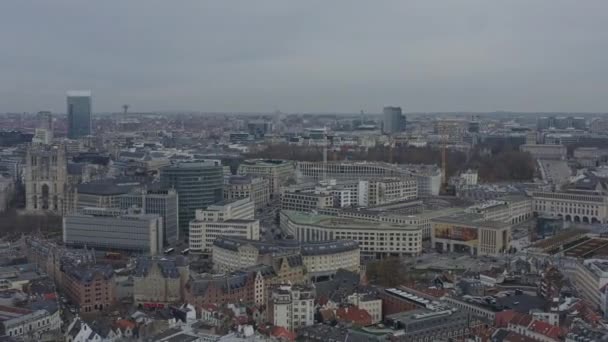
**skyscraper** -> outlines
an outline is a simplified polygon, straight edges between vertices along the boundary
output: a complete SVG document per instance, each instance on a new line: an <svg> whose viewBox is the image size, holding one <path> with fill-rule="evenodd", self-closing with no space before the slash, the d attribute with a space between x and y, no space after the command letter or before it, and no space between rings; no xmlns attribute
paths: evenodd
<svg viewBox="0 0 608 342"><path fill-rule="evenodd" d="M92 106L91 91L67 91L67 104L68 126L68 132L67 134L69 139L77 139L91 134L91 116Z"/></svg>
<svg viewBox="0 0 608 342"><path fill-rule="evenodd" d="M401 107L384 107L383 112L383 128L382 130L384 134L393 134L401 132L405 130L406 122L405 116L402 113Z"/></svg>
<svg viewBox="0 0 608 342"><path fill-rule="evenodd" d="M212 204L223 201L223 168L220 161L210 160L212 161L181 162L161 169L160 178L162 185L174 188L177 192L179 200L179 207L178 211L179 221L180 237L188 237L189 222L195 218L195 211L198 209L203 209Z"/></svg>

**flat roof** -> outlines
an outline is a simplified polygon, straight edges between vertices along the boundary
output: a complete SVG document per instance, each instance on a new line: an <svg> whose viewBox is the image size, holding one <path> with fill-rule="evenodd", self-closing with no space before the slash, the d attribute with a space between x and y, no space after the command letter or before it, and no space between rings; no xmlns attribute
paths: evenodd
<svg viewBox="0 0 608 342"><path fill-rule="evenodd" d="M601 239L596 238L587 240L570 248L565 251L565 256L569 256L579 258L587 258L593 255L595 252L604 250L608 245L608 239Z"/></svg>
<svg viewBox="0 0 608 342"><path fill-rule="evenodd" d="M497 229L502 229L507 228L511 226L509 223L497 221L488 220L484 220L482 215L473 213L460 212L462 213L458 213L446 216L442 216L434 218L431 220L439 222L460 224L478 227L484 228Z"/></svg>
<svg viewBox="0 0 608 342"><path fill-rule="evenodd" d="M580 235L583 235L589 231L582 229L575 228L577 229L568 229L559 233L556 235L547 239L542 240L537 242L532 245L532 247L545 249L565 242Z"/></svg>
<svg viewBox="0 0 608 342"><path fill-rule="evenodd" d="M66 92L66 95L70 97L90 97L92 96L92 92L89 90L70 90Z"/></svg>
<svg viewBox="0 0 608 342"><path fill-rule="evenodd" d="M392 229L396 230L413 229L420 229L416 226L411 225L395 224L384 222L362 220L354 218L340 217L293 211L285 210L280 213L286 215L289 219L297 224L312 225L322 226L332 228L341 227L355 229L365 229L369 230L380 229Z"/></svg>

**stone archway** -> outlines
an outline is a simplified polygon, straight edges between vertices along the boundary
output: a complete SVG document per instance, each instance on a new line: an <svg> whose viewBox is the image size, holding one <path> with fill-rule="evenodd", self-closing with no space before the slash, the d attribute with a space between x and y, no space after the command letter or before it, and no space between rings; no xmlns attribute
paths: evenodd
<svg viewBox="0 0 608 342"><path fill-rule="evenodd" d="M592 224L596 224L600 223L598 219L594 217L591 218L591 222Z"/></svg>
<svg viewBox="0 0 608 342"><path fill-rule="evenodd" d="M565 217L565 221L571 222L572 220L572 219L571 215L566 215Z"/></svg>
<svg viewBox="0 0 608 342"><path fill-rule="evenodd" d="M582 221L584 223L590 223L589 218L587 216L583 216Z"/></svg>
<svg viewBox="0 0 608 342"><path fill-rule="evenodd" d="M581 220L579 216L577 215L575 215L573 221L579 223L581 222Z"/></svg>

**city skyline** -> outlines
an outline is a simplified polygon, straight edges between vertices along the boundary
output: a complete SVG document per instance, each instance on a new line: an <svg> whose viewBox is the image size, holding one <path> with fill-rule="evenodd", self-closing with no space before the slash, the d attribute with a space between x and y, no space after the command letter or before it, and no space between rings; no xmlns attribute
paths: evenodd
<svg viewBox="0 0 608 342"><path fill-rule="evenodd" d="M285 112L376 112L385 105L399 105L407 112L483 112L499 110L529 112L606 112L608 100L604 95L606 67L604 62L606 32L602 14L608 5L599 1L591 1L584 7L567 1L513 2L497 4L471 0L450 4L429 1L387 2L370 4L349 2L288 4L276 1L209 4L192 1L178 5L158 2L142 5L137 1L126 3L114 1L82 4L65 0L43 3L11 0L4 3L0 18L1 35L8 48L0 59L0 71L9 81L0 86L1 112L35 112L46 109L60 114L64 108L62 94L69 89L91 89L95 94L95 112L120 112L124 103L130 104L133 111L271 112L278 110Z"/></svg>

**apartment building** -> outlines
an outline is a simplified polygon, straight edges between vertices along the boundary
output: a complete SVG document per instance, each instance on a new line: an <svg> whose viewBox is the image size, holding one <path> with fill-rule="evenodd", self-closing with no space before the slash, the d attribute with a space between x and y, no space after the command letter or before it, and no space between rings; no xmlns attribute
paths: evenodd
<svg viewBox="0 0 608 342"><path fill-rule="evenodd" d="M291 286L285 285L280 285L272 290L268 305L269 311L269 318L275 326L282 327L292 331L296 330L299 328L309 326L314 324L314 304L315 294L314 287L301 285L295 285Z"/></svg>
<svg viewBox="0 0 608 342"><path fill-rule="evenodd" d="M382 309L383 301L379 297L372 295L364 293L353 293L347 297L347 302L355 306L360 309L366 310L372 318L372 324L376 324L382 322Z"/></svg>

